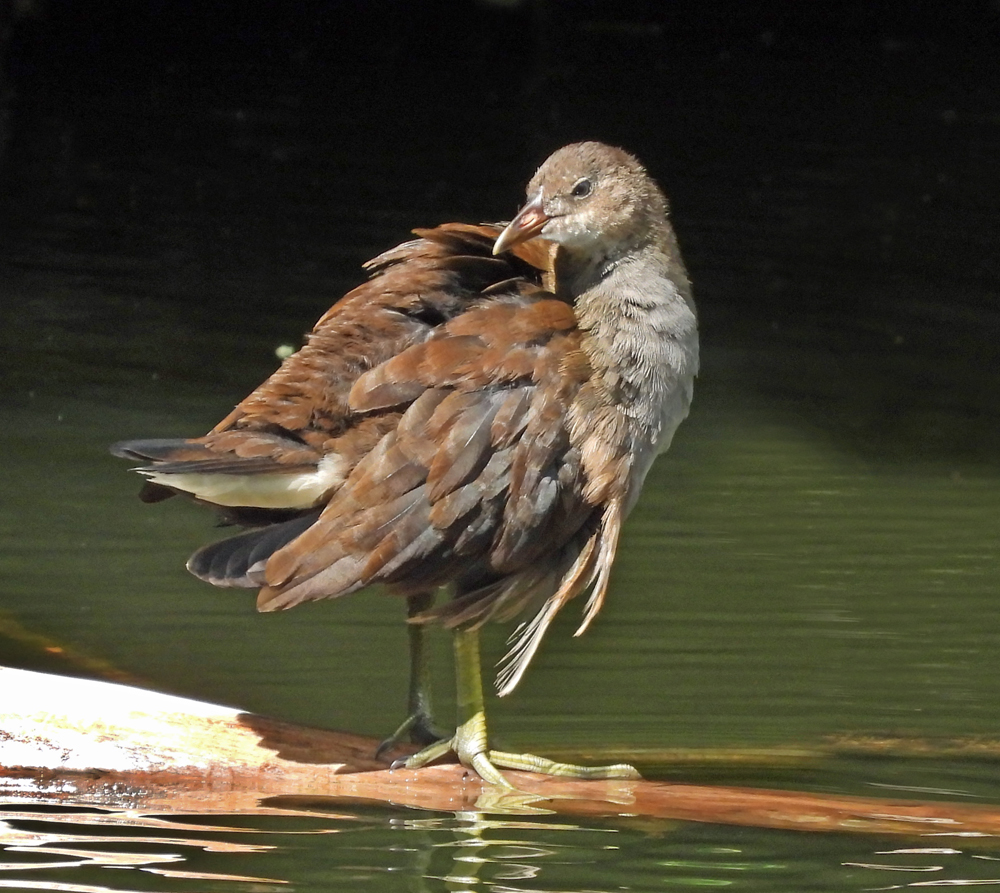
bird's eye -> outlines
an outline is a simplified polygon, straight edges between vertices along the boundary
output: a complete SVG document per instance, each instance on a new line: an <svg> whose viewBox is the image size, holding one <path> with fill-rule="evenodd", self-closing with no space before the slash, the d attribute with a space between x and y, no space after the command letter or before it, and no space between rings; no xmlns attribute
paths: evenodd
<svg viewBox="0 0 1000 893"><path fill-rule="evenodd" d="M588 196L592 190L592 185L590 180L586 178L581 178L572 186L571 195L575 198L582 198Z"/></svg>

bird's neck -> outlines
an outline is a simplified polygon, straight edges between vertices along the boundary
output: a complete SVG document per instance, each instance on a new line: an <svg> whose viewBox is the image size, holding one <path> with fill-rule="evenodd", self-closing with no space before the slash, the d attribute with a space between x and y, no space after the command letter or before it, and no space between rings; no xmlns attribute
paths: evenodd
<svg viewBox="0 0 1000 893"><path fill-rule="evenodd" d="M560 295L572 301L588 353L596 370L620 371L628 379L634 371L641 377L655 377L662 372L661 365L686 373L691 365L691 359L670 349L675 345L686 344L696 337L696 317L689 280L672 231L666 228L646 240L612 252L589 252L581 258L562 250L556 258L556 278Z"/></svg>
<svg viewBox="0 0 1000 893"><path fill-rule="evenodd" d="M630 455L628 489L635 495L656 453L665 450L681 420L686 416L698 363L697 323L689 281L671 231L664 231L646 243L597 261L575 262L571 255L564 259L561 287L570 289L583 339L582 346L590 362L595 399L612 412L618 421L605 429L603 437L619 439L619 448Z"/></svg>

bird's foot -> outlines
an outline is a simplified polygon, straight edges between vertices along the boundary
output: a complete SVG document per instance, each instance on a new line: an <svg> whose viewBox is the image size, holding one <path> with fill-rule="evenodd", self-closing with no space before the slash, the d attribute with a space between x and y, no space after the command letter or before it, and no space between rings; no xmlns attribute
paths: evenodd
<svg viewBox="0 0 1000 893"><path fill-rule="evenodd" d="M380 760L396 746L405 743L411 743L426 746L431 745L441 740L442 736L441 732L435 725L431 716L426 712L418 710L411 713L395 731L378 745L374 755L376 760Z"/></svg>
<svg viewBox="0 0 1000 893"><path fill-rule="evenodd" d="M392 767L414 769L423 767L450 753L455 753L461 764L473 770L487 783L510 790L517 790L503 775L497 767L578 779L637 779L641 777L634 767L623 763L604 766L590 767L558 762L532 754L518 754L488 749L485 719L484 713L477 713L459 727L453 737L437 741L406 760L397 761Z"/></svg>

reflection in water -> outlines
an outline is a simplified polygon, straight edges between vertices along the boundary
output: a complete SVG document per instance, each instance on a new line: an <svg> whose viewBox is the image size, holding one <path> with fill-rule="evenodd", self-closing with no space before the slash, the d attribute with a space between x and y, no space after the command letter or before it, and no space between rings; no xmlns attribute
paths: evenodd
<svg viewBox="0 0 1000 893"><path fill-rule="evenodd" d="M477 813L462 812L449 819L409 819L400 821L396 826L408 831L445 832L445 840L430 842L418 859L421 877L469 887L479 885L487 889L502 883L539 879L547 860L553 859L572 846L571 842L555 843L544 845L508 836L505 832L522 830L534 833L557 832L560 837L566 832L580 829L572 825L531 823L491 819Z"/></svg>
<svg viewBox="0 0 1000 893"><path fill-rule="evenodd" d="M68 868L107 868L139 870L179 881L235 882L252 885L254 893L264 893L289 882L300 886L301 874L328 874L330 878L377 879L396 872L411 878L489 889L518 889L510 883L539 879L546 864L596 863L595 853L611 853L617 849L613 844L575 846L570 832L586 832L589 838L612 836L612 829L585 829L570 825L494 820L475 813L459 813L451 818L405 817L372 822L361 816L345 816L293 810L271 810L292 825L310 818L311 827L281 827L281 823L254 827L237 824L193 823L126 812L90 812L24 809L3 813L0 836L5 852L23 857L0 865L0 885L69 890L126 889L108 880L100 887L59 880L32 878ZM296 852L297 872L286 878L269 878L229 870L216 859L198 870L193 865L206 862L199 854L238 856L271 852L279 848ZM364 836L362 841L343 838L340 846L323 845L310 852L321 859L302 859L304 846L287 842L291 836L343 834L350 832ZM230 838L250 836L256 840L250 843ZM381 844L366 840L372 834L378 835ZM553 839L540 843L537 836L547 834ZM107 833L87 833L96 825ZM397 838L401 831L407 836L401 844ZM182 882L176 889L193 889Z"/></svg>
<svg viewBox="0 0 1000 893"><path fill-rule="evenodd" d="M28 871L44 874L58 869L77 868L137 869L166 877L190 880L235 881L255 884L254 889L263 893L286 881L216 872L162 868L164 864L189 862L189 857L176 849L196 848L208 853L246 854L272 850L273 845L240 843L221 839L206 839L199 835L242 833L247 829L212 825L191 825L130 813L41 812L22 811L4 813L0 827L0 842L7 854L20 854L27 857L0 864L0 872L18 873ZM45 880L10 880L0 874L0 886L67 890L124 889L117 886L108 888ZM82 830L94 826L100 826L120 833L92 834ZM135 830L155 830L167 833L171 836L124 833ZM40 830L53 823L70 830ZM175 836L183 832L197 832L198 837ZM132 847L151 850L133 852Z"/></svg>
<svg viewBox="0 0 1000 893"><path fill-rule="evenodd" d="M255 816L152 816L130 811L72 810L21 805L0 814L0 842L8 859L0 864L0 888L124 892L167 889L186 893L212 889L269 893L283 889L437 891L480 890L492 893L547 893L551 891L610 893L624 889L719 886L750 890L845 890L998 884L994 841L978 836L927 834L935 842L905 844L889 839L856 840L847 846L840 836L678 823L620 821L614 826L499 818L468 812L445 815L268 809Z"/></svg>

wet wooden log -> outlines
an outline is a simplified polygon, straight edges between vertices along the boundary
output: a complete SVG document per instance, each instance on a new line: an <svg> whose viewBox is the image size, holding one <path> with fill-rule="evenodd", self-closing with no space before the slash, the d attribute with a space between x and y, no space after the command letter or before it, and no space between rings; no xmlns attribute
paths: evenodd
<svg viewBox="0 0 1000 893"><path fill-rule="evenodd" d="M813 831L918 834L1000 834L1000 807L908 801L651 781L576 781L519 772L506 773L519 790L514 794L493 789L455 763L414 770L392 770L373 759L376 740L349 733L307 728L233 709L112 683L0 668L0 799L130 808L161 813L270 813L278 809L336 809L356 802L383 803L441 811L478 810L503 813L545 813L597 817L642 817Z"/></svg>

